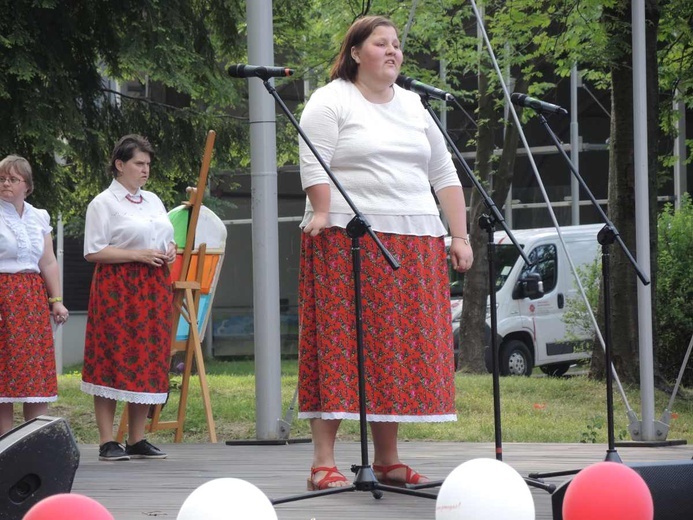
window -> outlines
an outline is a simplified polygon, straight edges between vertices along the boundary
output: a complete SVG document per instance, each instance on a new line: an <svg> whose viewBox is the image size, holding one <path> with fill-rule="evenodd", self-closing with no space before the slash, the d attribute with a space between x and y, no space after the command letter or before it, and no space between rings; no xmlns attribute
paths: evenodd
<svg viewBox="0 0 693 520"><path fill-rule="evenodd" d="M531 251L528 257L533 266L528 268L526 265L521 274L521 277L527 273L540 273L542 280L544 293L548 294L555 288L557 283L556 262L556 247L552 244L539 245Z"/></svg>

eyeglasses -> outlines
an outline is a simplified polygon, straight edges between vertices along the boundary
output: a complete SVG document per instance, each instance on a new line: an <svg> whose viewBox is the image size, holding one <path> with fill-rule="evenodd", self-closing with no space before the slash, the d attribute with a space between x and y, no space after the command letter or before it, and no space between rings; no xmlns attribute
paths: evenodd
<svg viewBox="0 0 693 520"><path fill-rule="evenodd" d="M8 182L11 184L17 184L21 182L24 182L24 179L20 179L15 177L0 177L0 184L5 184L3 183Z"/></svg>

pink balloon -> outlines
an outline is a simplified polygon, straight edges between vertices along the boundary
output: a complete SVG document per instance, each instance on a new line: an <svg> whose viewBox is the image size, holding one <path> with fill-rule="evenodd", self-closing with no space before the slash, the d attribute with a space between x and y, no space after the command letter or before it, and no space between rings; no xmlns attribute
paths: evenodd
<svg viewBox="0 0 693 520"><path fill-rule="evenodd" d="M563 520L654 520L654 507L651 493L646 483L637 472L624 464L612 462L602 462L591 465L580 471L568 486L563 501L562 510Z"/></svg>
<svg viewBox="0 0 693 520"><path fill-rule="evenodd" d="M83 495L75 494L57 494L46 498L37 503L28 511L22 520L115 520L111 514L105 507L95 500Z"/></svg>

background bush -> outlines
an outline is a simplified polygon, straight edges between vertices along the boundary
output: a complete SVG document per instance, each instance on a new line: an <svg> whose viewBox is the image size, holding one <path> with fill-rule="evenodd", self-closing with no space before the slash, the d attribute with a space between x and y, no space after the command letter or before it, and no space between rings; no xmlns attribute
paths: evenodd
<svg viewBox="0 0 693 520"><path fill-rule="evenodd" d="M655 334L657 362L660 376L669 381L674 381L677 377L693 332L693 203L689 194L685 194L682 199L681 209L675 211L673 205L667 204L658 218L658 264L656 293L654 297L656 308ZM592 329L592 323L587 312L586 305L580 296L569 299L564 317L568 330L569 336L574 338L584 335L584 330ZM593 263L577 269L594 314L597 315L597 310L601 281L601 263L599 256ZM684 375L682 383L686 386L693 386L693 359ZM582 346L587 350L593 349L597 341L587 342Z"/></svg>
<svg viewBox="0 0 693 520"><path fill-rule="evenodd" d="M693 331L693 205L689 194L685 194L682 199L681 209L674 211L672 204L667 204L659 217L658 226L658 258L657 289L655 297L656 307L656 334L658 363L663 377L670 380L676 379ZM693 385L693 369L687 368L682 384L688 386Z"/></svg>

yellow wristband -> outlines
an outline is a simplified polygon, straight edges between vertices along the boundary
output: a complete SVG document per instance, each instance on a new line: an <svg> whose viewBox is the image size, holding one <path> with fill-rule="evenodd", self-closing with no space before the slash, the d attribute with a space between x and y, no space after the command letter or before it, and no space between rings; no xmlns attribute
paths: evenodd
<svg viewBox="0 0 693 520"><path fill-rule="evenodd" d="M470 245L470 240L469 236L464 237L458 236L452 236L452 239L460 239L464 241L466 245Z"/></svg>
<svg viewBox="0 0 693 520"><path fill-rule="evenodd" d="M48 299L49 304L51 304L57 302L62 302L63 300L63 298L59 296L57 297L52 297Z"/></svg>

